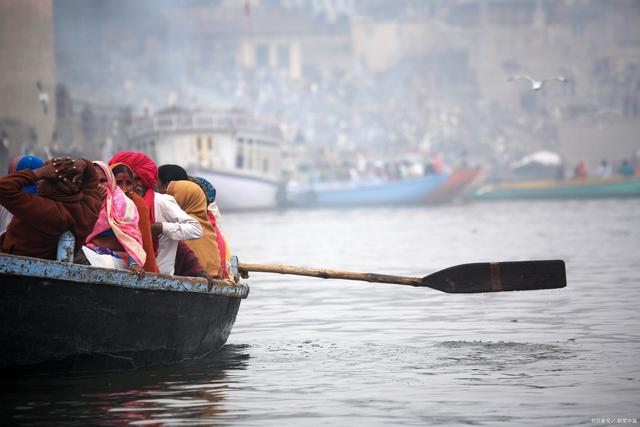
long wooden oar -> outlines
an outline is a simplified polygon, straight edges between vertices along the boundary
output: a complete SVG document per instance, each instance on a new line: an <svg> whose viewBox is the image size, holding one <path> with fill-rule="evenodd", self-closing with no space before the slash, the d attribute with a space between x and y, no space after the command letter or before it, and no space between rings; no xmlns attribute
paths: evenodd
<svg viewBox="0 0 640 427"><path fill-rule="evenodd" d="M322 278L326 279L330 278L405 285L430 288L449 293L475 293L509 291L550 289L562 288L566 286L566 276L565 265L562 260L542 260L540 261L527 261L461 264L441 270L421 278L333 270L308 268L277 264L260 264L238 263L238 269L241 273L246 272L263 272L298 275Z"/></svg>

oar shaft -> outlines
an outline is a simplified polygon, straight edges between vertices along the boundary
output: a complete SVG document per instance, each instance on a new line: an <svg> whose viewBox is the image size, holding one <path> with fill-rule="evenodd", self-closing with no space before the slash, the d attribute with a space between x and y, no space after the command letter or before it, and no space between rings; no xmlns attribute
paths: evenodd
<svg viewBox="0 0 640 427"><path fill-rule="evenodd" d="M386 275L371 273L363 273L323 269L317 269L277 264L261 264L239 263L237 268L241 271L260 272L287 274L314 277L327 279L329 278L372 282L397 284L413 286L421 286L421 279L412 277Z"/></svg>

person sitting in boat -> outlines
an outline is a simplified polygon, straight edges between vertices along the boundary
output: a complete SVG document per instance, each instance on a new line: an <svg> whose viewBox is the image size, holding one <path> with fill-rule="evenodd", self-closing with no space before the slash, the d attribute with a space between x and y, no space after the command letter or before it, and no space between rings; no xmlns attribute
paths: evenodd
<svg viewBox="0 0 640 427"><path fill-rule="evenodd" d="M633 177L635 173L634 167L631 164L628 159L623 159L623 160L619 167L618 168L618 172L622 177L627 178Z"/></svg>
<svg viewBox="0 0 640 427"><path fill-rule="evenodd" d="M194 277L201 277L207 279L209 289L211 289L215 282L216 278L207 273L192 249L182 241L178 243L176 254L175 267L175 275L179 276Z"/></svg>
<svg viewBox="0 0 640 427"><path fill-rule="evenodd" d="M216 231L218 249L220 254L221 264L221 271L223 279L229 279L231 275L229 273L231 269L230 252L228 242L221 230L220 223L221 216L217 205L215 201L217 191L213 185L207 180L201 177L194 177L192 181L200 186L206 197L208 206L207 207L207 214L209 221Z"/></svg>
<svg viewBox="0 0 640 427"><path fill-rule="evenodd" d="M91 232L100 212L103 198L98 186L98 176L90 161L82 158L66 158L49 159L43 166L33 170L26 169L0 178L0 203L15 216L5 231L0 237L0 252L46 259L56 259L58 241L61 234L68 230L74 235L76 252L80 250L86 238ZM31 194L22 188L31 184L37 184L37 194Z"/></svg>
<svg viewBox="0 0 640 427"><path fill-rule="evenodd" d="M562 160L558 165L556 171L556 180L560 181L564 181L567 177L565 166L565 164Z"/></svg>
<svg viewBox="0 0 640 427"><path fill-rule="evenodd" d="M443 163L443 159L440 153L435 153L432 157L433 165L433 172L436 174L442 174L444 171Z"/></svg>
<svg viewBox="0 0 640 427"><path fill-rule="evenodd" d="M598 167L597 172L598 177L603 178L607 178L611 177L612 173L611 165L608 163L606 159L602 159Z"/></svg>
<svg viewBox="0 0 640 427"><path fill-rule="evenodd" d="M8 174L27 169L32 170L36 169L44 165L44 161L37 157L28 155L16 156L10 162L8 168ZM7 210L4 206L0 205L0 234L4 232L13 218L13 214ZM36 184L29 184L21 189L32 194L37 194L37 188Z"/></svg>
<svg viewBox="0 0 640 427"><path fill-rule="evenodd" d="M574 173L573 178L576 180L585 180L587 177L587 168L586 163L584 160L580 160L576 166L574 170Z"/></svg>
<svg viewBox="0 0 640 427"><path fill-rule="evenodd" d="M156 259L160 272L164 274L173 274L178 241L198 239L202 236L202 228L200 224L180 208L175 200L171 195L158 193L153 190L157 186L158 174L157 166L147 155L137 152L119 152L109 161L110 165L117 163L123 163L129 166L133 172L135 182L134 191L143 198L149 211L152 235L154 239L154 249L156 253Z"/></svg>
<svg viewBox="0 0 640 427"><path fill-rule="evenodd" d="M87 237L82 250L86 258L91 265L109 268L132 269L141 279L145 274L143 267L146 259L146 254L143 248L141 232L138 227L139 214L132 200L128 198L116 183L116 179L107 165L102 162L97 161L93 163L99 178L99 184L104 188L106 195L103 201L100 213L91 233Z"/></svg>
<svg viewBox="0 0 640 427"><path fill-rule="evenodd" d="M217 236L215 230L209 221L207 213L207 206L205 194L198 185L190 181L171 181L167 188L167 192L174 197L180 207L200 224L204 233L200 239L185 242L193 251L208 274L214 277L219 278L223 277L221 266L220 255L217 244Z"/></svg>
<svg viewBox="0 0 640 427"><path fill-rule="evenodd" d="M168 185L171 181L175 181L188 180L189 178L187 173L185 169L178 165L170 164L166 164L158 167L158 188L160 193L166 194Z"/></svg>
<svg viewBox="0 0 640 427"><path fill-rule="evenodd" d="M207 200L207 216L216 233L216 242L220 256L221 264L220 272L222 278L229 279L229 272L230 258L227 243L219 229L216 218L212 210L219 213L215 201L216 190L211 183L203 178L195 178L188 176L186 170L178 165L170 164L160 165L158 169L159 185L159 189L161 193L166 193L167 189L171 182L176 181L191 181L198 185L204 193Z"/></svg>
<svg viewBox="0 0 640 427"><path fill-rule="evenodd" d="M145 272L159 273L159 269L156 260L156 256L153 247L153 239L151 231L151 227L149 211L144 201L134 190L134 175L131 169L126 164L120 163L115 163L110 166L118 186L124 193L128 197L133 201L137 209L139 218L138 227L141 233L143 248L146 254L146 259L143 268Z"/></svg>

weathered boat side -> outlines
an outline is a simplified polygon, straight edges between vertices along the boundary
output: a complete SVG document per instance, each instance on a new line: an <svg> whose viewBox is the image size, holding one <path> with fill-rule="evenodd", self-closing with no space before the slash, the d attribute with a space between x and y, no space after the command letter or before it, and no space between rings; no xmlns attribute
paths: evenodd
<svg viewBox="0 0 640 427"><path fill-rule="evenodd" d="M0 366L28 365L72 357L97 355L125 360L134 366L173 362L189 358L201 357L221 347L228 338L242 299L248 295L248 287L242 284L235 287L221 280L209 290L204 279L149 274L142 280L129 271L108 269L8 255L0 255Z"/></svg>
<svg viewBox="0 0 640 427"><path fill-rule="evenodd" d="M274 179L270 179L234 172L225 172L202 168L190 168L188 172L193 176L199 176L204 178L215 184L217 188L223 188L224 192L220 191L216 197L216 203L225 211L272 209L276 207L278 199L277 196L281 187L281 183ZM238 194L247 195L247 197L237 197Z"/></svg>

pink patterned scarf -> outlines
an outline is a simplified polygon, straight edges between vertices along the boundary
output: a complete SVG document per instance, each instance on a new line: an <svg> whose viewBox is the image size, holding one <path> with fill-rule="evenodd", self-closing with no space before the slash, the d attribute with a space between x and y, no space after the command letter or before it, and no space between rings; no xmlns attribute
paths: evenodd
<svg viewBox="0 0 640 427"><path fill-rule="evenodd" d="M106 230L111 229L117 239L130 257L140 266L144 265L146 258L146 254L142 245L142 237L138 225L139 218L137 209L133 201L127 197L117 185L113 173L105 163L98 161L92 163L101 168L107 178L106 188L107 194L103 202L101 210L97 221L91 233L86 240L87 243L99 234Z"/></svg>

